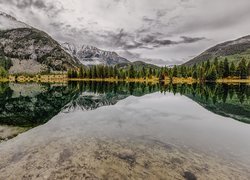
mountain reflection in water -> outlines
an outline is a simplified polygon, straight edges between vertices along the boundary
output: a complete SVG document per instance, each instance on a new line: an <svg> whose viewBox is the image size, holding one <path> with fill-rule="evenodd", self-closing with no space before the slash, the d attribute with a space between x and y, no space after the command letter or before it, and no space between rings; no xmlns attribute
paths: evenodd
<svg viewBox="0 0 250 180"><path fill-rule="evenodd" d="M0 83L0 125L10 125L24 127L33 127L45 123L60 112L66 113L70 113L78 110L82 110L86 111L95 109L102 106L113 105L119 101L132 95L135 96L141 96L160 91L161 93L170 92L174 94L178 93L186 96L195 101L205 108L214 113L240 121L247 123L250 123L250 86L245 84L230 85L226 84L170 84L166 85L158 84L132 83L118 82L119 83L99 82L69 82L66 84L51 84L27 83L23 84L13 83Z"/></svg>

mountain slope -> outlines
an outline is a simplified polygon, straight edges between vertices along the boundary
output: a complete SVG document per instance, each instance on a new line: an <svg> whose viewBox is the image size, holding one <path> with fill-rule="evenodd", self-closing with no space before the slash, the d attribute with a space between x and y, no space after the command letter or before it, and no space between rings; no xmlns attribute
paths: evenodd
<svg viewBox="0 0 250 180"><path fill-rule="evenodd" d="M79 63L75 60L67 53L63 50L59 44L48 35L41 31L37 30L33 28L18 28L20 29L15 29L0 31L0 53L5 56L11 58L13 66L9 70L10 73L35 73L47 71L64 71L70 68L75 68Z"/></svg>
<svg viewBox="0 0 250 180"><path fill-rule="evenodd" d="M32 27L20 21L19 21L15 18L5 13L0 11L0 29L2 30L6 30L20 28L32 28Z"/></svg>
<svg viewBox="0 0 250 180"><path fill-rule="evenodd" d="M221 60L227 57L229 61L232 61L237 62L243 58L244 58L248 61L250 61L250 35L244 37L242 37L238 39L222 43L210 48L196 57L189 61L183 64L186 65L194 65L194 64L203 62L208 60L212 60L216 57L220 60Z"/></svg>
<svg viewBox="0 0 250 180"><path fill-rule="evenodd" d="M120 68L125 69L129 69L129 68L132 64L134 68L137 72L137 70L141 70L142 68L149 69L149 68L154 69L158 69L159 67L155 65L151 64L141 61L133 61L135 62L124 63L118 64L117 67Z"/></svg>
<svg viewBox="0 0 250 180"><path fill-rule="evenodd" d="M61 48L60 44L59 44L47 34L45 32L38 30L19 21L18 21L13 17L4 13L0 13L0 57L10 58L12 62L12 66L8 69L10 73L34 73L54 71L64 71L70 68L76 68L80 63ZM0 58L0 62L4 60L3 58Z"/></svg>
<svg viewBox="0 0 250 180"><path fill-rule="evenodd" d="M96 65L100 64L105 65L110 65L110 66L123 63L129 63L131 62L124 58L119 56L117 53L108 51L101 50L95 47L91 46L84 45L80 47L78 47L75 45L68 43L63 43L61 46L63 47L65 51L66 51L74 57L78 59L83 65Z"/></svg>

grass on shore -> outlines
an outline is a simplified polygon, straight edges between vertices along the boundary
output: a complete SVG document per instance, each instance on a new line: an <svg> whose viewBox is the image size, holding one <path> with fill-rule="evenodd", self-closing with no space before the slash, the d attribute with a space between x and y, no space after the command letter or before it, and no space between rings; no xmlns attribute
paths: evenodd
<svg viewBox="0 0 250 180"><path fill-rule="evenodd" d="M89 78L69 78L65 75L37 75L32 77L28 76L18 76L16 77L11 75L7 78L0 78L0 82L40 82L57 83L71 81L94 81L101 82L101 81L108 82L139 82L144 83L142 82L151 83L160 83L159 78L154 77L150 78L128 78L124 79L112 78L103 78L105 79L97 78L93 79ZM186 78L174 77L171 82L170 78L166 78L166 79L162 81L166 84L171 83L177 84L180 83L192 84L193 83L199 82L199 81L190 77ZM218 79L214 82L221 83L250 83L250 77L247 79L241 79L233 77L232 78L230 77L231 78Z"/></svg>

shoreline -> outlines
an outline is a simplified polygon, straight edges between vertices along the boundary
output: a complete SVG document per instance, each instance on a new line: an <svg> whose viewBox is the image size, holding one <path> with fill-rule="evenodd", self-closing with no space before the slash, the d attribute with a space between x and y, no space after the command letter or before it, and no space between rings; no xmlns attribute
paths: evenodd
<svg viewBox="0 0 250 180"><path fill-rule="evenodd" d="M7 82L20 82L20 83L24 82L28 82L55 83L59 83L71 81L86 81L107 82L125 82L129 83L129 82L150 83L158 83L162 82L165 84L173 83L174 84L187 84L200 83L200 81L192 78L191 77L185 78L177 77L173 77L172 81L171 82L170 78L166 78L163 80L159 80L159 78L128 78L124 79L112 78L102 78L104 79L98 78L93 78L95 79L89 78L69 78L65 75L37 75L33 77L27 76L18 76L16 77L11 75L7 78L0 78L0 82L2 83ZM214 81L205 81L206 84L206 82L219 83L245 83L250 84L250 77L247 79L230 78L218 79Z"/></svg>
<svg viewBox="0 0 250 180"><path fill-rule="evenodd" d="M4 125L0 125L0 143L5 142L19 135L20 134L25 132L29 130L31 128L27 127L12 126Z"/></svg>

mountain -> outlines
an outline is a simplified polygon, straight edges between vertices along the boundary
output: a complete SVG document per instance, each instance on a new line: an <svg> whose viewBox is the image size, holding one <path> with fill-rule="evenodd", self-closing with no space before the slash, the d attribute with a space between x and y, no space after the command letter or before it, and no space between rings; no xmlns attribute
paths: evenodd
<svg viewBox="0 0 250 180"><path fill-rule="evenodd" d="M4 13L0 13L0 61L4 61L7 59L11 62L12 66L7 69L10 73L33 73L53 71L65 71L70 68L76 68L80 64L78 60L73 58L73 57L62 49L59 43L52 38L46 33L25 24L17 20L13 17Z"/></svg>
<svg viewBox="0 0 250 180"><path fill-rule="evenodd" d="M73 44L68 43L64 43L61 45L64 49L64 50L80 61L83 65L96 65L100 64L104 65L108 65L110 66L125 63L130 63L130 61L120 56L116 53L115 52L105 51L92 46L84 45L80 47L77 46Z"/></svg>
<svg viewBox="0 0 250 180"><path fill-rule="evenodd" d="M148 68L154 69L158 69L159 67L155 65L151 64L141 61L133 61L135 62L124 63L118 64L117 67L119 68L128 69L130 65L134 65L133 66L135 70L139 70L143 68L144 67L146 69L150 69Z"/></svg>
<svg viewBox="0 0 250 180"><path fill-rule="evenodd" d="M15 18L5 13L0 11L0 29L3 30L13 29L20 28L32 28L32 27L20 21L19 21Z"/></svg>
<svg viewBox="0 0 250 180"><path fill-rule="evenodd" d="M222 43L210 48L196 57L189 61L183 64L186 65L194 65L194 64L203 62L208 60L212 60L217 57L219 59L217 60L222 60L226 58L228 58L229 61L232 61L237 62L243 58L244 58L248 61L250 61L250 35L244 37L242 37L238 39Z"/></svg>

